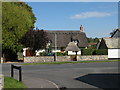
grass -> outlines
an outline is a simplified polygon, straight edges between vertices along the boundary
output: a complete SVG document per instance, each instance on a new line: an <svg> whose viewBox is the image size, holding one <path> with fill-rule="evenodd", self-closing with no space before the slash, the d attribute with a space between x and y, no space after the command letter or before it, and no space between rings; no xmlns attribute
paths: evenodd
<svg viewBox="0 0 120 90"><path fill-rule="evenodd" d="M33 65L46 64L67 64L72 63L70 64L83 63L89 63L102 62L116 62L120 61L120 60L103 60L99 61L73 61L61 62L49 62L37 63L24 63L21 65Z"/></svg>
<svg viewBox="0 0 120 90"><path fill-rule="evenodd" d="M23 83L10 77L6 77L5 75L4 80L4 88L27 88Z"/></svg>

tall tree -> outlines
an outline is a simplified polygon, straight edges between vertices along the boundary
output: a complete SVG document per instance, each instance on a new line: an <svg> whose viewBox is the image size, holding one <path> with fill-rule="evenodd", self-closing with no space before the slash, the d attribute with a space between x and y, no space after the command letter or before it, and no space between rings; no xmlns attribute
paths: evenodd
<svg viewBox="0 0 120 90"><path fill-rule="evenodd" d="M2 5L2 52L5 57L5 58L10 59L15 59L16 53L21 49L22 45L18 42L21 37L31 28L34 28L34 24L36 20L36 19L32 11L31 7L26 4L27 3L21 2L3 2ZM13 57L9 55L11 55L12 53Z"/></svg>
<svg viewBox="0 0 120 90"><path fill-rule="evenodd" d="M46 48L46 43L47 45L49 38L48 40L47 33L43 30L29 30L20 40L21 44L22 44L26 47L30 47L28 48L32 49L32 50L34 54L35 50L43 49Z"/></svg>
<svg viewBox="0 0 120 90"><path fill-rule="evenodd" d="M115 33L116 29L114 29L111 33L110 31L110 36L111 36Z"/></svg>

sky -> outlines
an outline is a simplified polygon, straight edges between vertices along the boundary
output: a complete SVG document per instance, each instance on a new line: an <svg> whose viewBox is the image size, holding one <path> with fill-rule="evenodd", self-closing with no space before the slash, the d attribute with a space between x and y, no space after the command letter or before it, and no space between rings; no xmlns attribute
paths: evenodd
<svg viewBox="0 0 120 90"><path fill-rule="evenodd" d="M107 37L111 36L108 34L115 29L118 28L118 3L116 2L26 2L30 7L31 5L34 14L37 19L35 25L35 27L38 27L39 29L50 30L79 30L80 25L83 25L84 31L85 32L87 37L96 37L100 38L103 37Z"/></svg>

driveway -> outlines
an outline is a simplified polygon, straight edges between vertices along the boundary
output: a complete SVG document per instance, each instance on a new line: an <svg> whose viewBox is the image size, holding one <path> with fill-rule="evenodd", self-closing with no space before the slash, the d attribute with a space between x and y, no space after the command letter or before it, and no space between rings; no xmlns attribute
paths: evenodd
<svg viewBox="0 0 120 90"><path fill-rule="evenodd" d="M40 85L41 84L45 83L44 81L46 80L51 82L56 85L60 88L60 87L73 88L102 88L100 89L107 88L117 88L118 86L118 78L120 75L119 73L118 75L118 63L116 62L102 62L98 63L88 63L70 64L64 64L56 65L58 64L40 65L23 65L22 67L23 79L27 81L27 80L31 80L32 83L29 83L29 85L34 83L36 86L36 87ZM9 76L10 76L10 64L3 64L3 74ZM14 72L17 74L17 71ZM16 76L15 78L17 78ZM33 79L33 83L32 81Z"/></svg>

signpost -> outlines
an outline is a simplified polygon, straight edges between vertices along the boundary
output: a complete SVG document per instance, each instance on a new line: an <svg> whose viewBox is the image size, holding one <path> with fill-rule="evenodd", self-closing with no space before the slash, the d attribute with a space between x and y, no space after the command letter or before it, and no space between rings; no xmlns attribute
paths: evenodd
<svg viewBox="0 0 120 90"><path fill-rule="evenodd" d="M12 64L11 67L11 77L15 78L14 77L14 69L20 70L19 71L19 81L22 81L22 77L21 66L16 66Z"/></svg>

